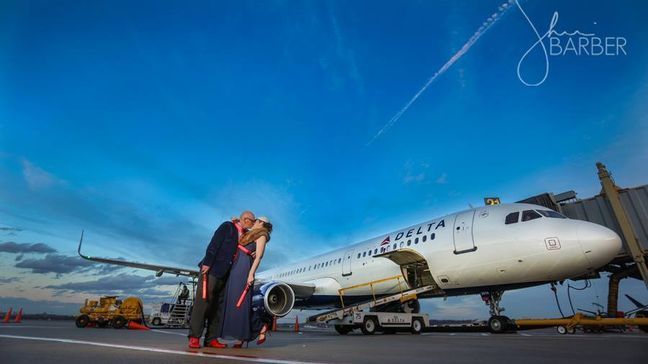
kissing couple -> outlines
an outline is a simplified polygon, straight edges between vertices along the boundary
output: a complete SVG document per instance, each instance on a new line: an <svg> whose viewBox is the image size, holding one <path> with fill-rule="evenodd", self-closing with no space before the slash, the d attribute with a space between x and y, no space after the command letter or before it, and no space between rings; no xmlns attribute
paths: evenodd
<svg viewBox="0 0 648 364"><path fill-rule="evenodd" d="M265 342L270 318L262 316L252 308L252 298L255 273L259 266L272 231L272 225L266 217L257 217L250 211L244 211L239 217L222 223L215 232L208 246L204 257L199 264L200 272L195 300L191 314L189 335L189 348L201 348L200 339L206 326L204 347L227 348L226 344L220 342L219 339L235 340L234 348L241 348L243 344L257 339L258 346Z"/></svg>

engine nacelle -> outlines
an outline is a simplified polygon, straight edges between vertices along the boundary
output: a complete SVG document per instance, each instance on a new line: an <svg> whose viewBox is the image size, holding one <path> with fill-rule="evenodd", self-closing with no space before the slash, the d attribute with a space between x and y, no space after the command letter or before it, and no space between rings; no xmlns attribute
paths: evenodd
<svg viewBox="0 0 648 364"><path fill-rule="evenodd" d="M260 314L282 317L288 314L293 308L295 301L295 295L291 287L284 283L275 281L265 283L254 290L253 301L252 305L255 310L261 310Z"/></svg>

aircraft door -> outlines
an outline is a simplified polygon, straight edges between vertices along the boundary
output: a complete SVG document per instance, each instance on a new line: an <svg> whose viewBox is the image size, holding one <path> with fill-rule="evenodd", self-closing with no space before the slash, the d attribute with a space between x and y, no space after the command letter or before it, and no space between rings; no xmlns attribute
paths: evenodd
<svg viewBox="0 0 648 364"><path fill-rule="evenodd" d="M477 249L474 244L473 233L472 229L475 210L465 212L461 213L456 216L453 230L454 236L454 253L457 254L472 252Z"/></svg>
<svg viewBox="0 0 648 364"><path fill-rule="evenodd" d="M351 267L351 263L353 256L353 249L348 249L350 250L345 251L343 258L342 267L342 276L350 276L352 273Z"/></svg>

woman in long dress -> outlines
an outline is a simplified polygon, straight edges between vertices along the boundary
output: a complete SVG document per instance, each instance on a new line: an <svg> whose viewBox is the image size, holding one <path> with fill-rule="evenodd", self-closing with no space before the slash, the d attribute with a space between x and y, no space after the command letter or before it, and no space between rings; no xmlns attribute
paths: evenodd
<svg viewBox="0 0 648 364"><path fill-rule="evenodd" d="M221 329L219 337L223 339L233 339L239 341L234 347L240 348L243 342L249 342L258 337L257 344L262 344L265 340L268 328L267 318L259 317L259 313L253 312L252 307L253 286L255 274L263 256L266 245L270 239L270 234L272 230L272 225L266 217L260 217L255 222L252 228L240 238L235 258L230 271L225 290L223 317ZM237 307L243 293L249 284L249 290Z"/></svg>

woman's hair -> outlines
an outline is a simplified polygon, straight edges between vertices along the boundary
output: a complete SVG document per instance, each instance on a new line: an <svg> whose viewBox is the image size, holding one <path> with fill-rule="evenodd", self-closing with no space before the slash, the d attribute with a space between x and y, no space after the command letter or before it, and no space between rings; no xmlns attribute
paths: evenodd
<svg viewBox="0 0 648 364"><path fill-rule="evenodd" d="M268 230L268 233L272 233L273 227L273 225L271 223L267 222L263 222L263 227Z"/></svg>

